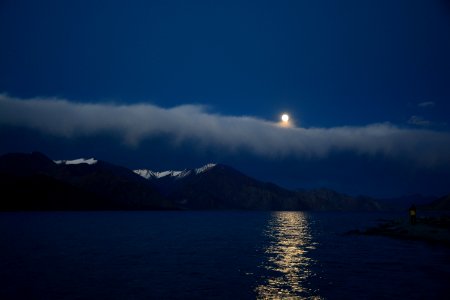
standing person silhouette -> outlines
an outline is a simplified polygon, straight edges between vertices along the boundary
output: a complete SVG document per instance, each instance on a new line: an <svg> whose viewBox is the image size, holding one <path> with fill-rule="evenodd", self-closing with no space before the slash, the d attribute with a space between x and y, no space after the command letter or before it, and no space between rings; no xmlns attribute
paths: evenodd
<svg viewBox="0 0 450 300"><path fill-rule="evenodd" d="M410 222L413 226L414 225L416 224L416 215L417 211L416 210L416 206L413 204L409 209Z"/></svg>

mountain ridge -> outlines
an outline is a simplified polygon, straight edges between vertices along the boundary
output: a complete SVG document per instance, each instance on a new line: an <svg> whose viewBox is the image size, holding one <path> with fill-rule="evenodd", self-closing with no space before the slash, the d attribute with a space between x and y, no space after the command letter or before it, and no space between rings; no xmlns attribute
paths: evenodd
<svg viewBox="0 0 450 300"><path fill-rule="evenodd" d="M182 171L167 171L157 172L146 169L133 170L156 185L163 194L170 198L175 202L188 208L202 209L213 208L219 209L227 202L228 207L234 209L292 210L381 210L386 207L369 197L353 197L328 189L301 190L295 191L283 188L273 183L259 181L229 166L222 164L206 164L205 166L195 169L186 169ZM197 175L211 173L215 180ZM200 169L204 172L193 172Z"/></svg>
<svg viewBox="0 0 450 300"><path fill-rule="evenodd" d="M81 210L86 209L126 210L133 209L176 209L171 203L157 191L155 187L150 183L125 167L117 166L100 160L93 164L82 163L70 164L57 164L40 152L34 152L30 154L17 153L0 156L0 188L7 195L13 195L17 204L1 201L0 208L10 210L26 210L40 208L35 202L42 201L56 204L48 206L44 205L42 209ZM27 202L19 202L20 198L29 198ZM78 199L71 196L75 195L81 195ZM39 181L43 185L37 185ZM53 193L56 189L59 193Z"/></svg>
<svg viewBox="0 0 450 300"><path fill-rule="evenodd" d="M192 169L174 170L159 171L155 171L148 169L136 169L132 171L135 172L135 173L145 178L145 179L149 179L150 177L155 178L160 178L168 176L173 177L180 178L192 174L190 173L198 174L207 171L212 168L216 166L218 164L213 163L209 163L201 167Z"/></svg>
<svg viewBox="0 0 450 300"><path fill-rule="evenodd" d="M30 154L18 153L11 153L0 156L0 188L4 191L31 198L35 195L36 201L19 202L15 205L5 201L0 204L0 209L39 209L39 201L43 202L42 209L140 209L156 209L219 210L230 209L253 210L306 210L325 211L329 210L344 211L350 210L373 211L394 209L393 199L388 203L366 196L353 197L327 188L307 190L289 190L270 182L263 182L247 175L230 166L222 164L210 163L198 168L176 171L172 170L160 172L144 169L133 170L93 158L53 161L42 153L34 152ZM401 210L407 204L410 198L405 197L401 202ZM415 195L414 199L424 201L428 198ZM77 202L77 197L82 199L81 203ZM444 204L435 207L446 207Z"/></svg>

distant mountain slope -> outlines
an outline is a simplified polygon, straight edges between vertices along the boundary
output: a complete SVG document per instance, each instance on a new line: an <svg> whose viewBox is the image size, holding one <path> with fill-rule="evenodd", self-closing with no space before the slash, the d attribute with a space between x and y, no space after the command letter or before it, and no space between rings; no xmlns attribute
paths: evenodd
<svg viewBox="0 0 450 300"><path fill-rule="evenodd" d="M147 169L132 170L92 158L71 160L53 161L41 153L34 152L30 154L7 154L0 157L0 189L4 195L0 201L0 210L37 210L41 209L52 210L117 209L125 210L164 209L180 209L221 210L231 209L254 210L325 210L345 211L352 210L363 211L384 210L391 207L385 203L368 197L353 197L327 189L304 190L294 191L285 189L274 184L260 181L246 175L231 167L221 164L208 164L200 168L178 171L155 172ZM440 207L447 207L449 201L444 199L434 205Z"/></svg>
<svg viewBox="0 0 450 300"><path fill-rule="evenodd" d="M211 163L206 165L199 168L193 169L187 169L179 171L170 170L166 171L158 172L146 169L142 169L134 170L134 174L135 173L146 179L159 189L159 191L165 195L171 194L187 181L187 179L196 177L196 176L206 172L207 172L217 166Z"/></svg>
<svg viewBox="0 0 450 300"><path fill-rule="evenodd" d="M386 199L380 199L379 202L380 203L385 206L391 209L396 210L407 210L411 205L422 206L427 205L438 198L431 196L424 196L420 194L413 194L411 195L406 195L401 197Z"/></svg>
<svg viewBox="0 0 450 300"><path fill-rule="evenodd" d="M0 210L79 210L88 209L95 210L110 207L106 201L96 195L83 190L69 184L43 174L35 174L24 176L19 176L11 174L0 173L0 188L2 195L0 202Z"/></svg>
<svg viewBox="0 0 450 300"><path fill-rule="evenodd" d="M169 178L175 180L183 178L187 176L196 175L206 172L216 166L217 165L213 163L209 163L209 164L203 166L199 168L193 169L187 169L180 171L171 170L160 172L156 172L146 169L142 169L134 170L135 173L145 178L150 180L155 179Z"/></svg>
<svg viewBox="0 0 450 300"><path fill-rule="evenodd" d="M319 211L372 211L385 210L386 206L382 205L376 200L369 197L365 197L361 196L357 197L352 197L348 195L342 194L332 190L322 188L324 189L315 189L307 191L300 191L296 193L301 200L309 209Z"/></svg>
<svg viewBox="0 0 450 300"><path fill-rule="evenodd" d="M374 200L362 197L354 198L329 190L293 191L285 189L271 183L265 183L252 178L228 166L220 164L209 164L201 168L191 170L156 172L144 169L134 171L153 183L166 195L179 205L187 209L237 209L260 210L378 210L384 208Z"/></svg>
<svg viewBox="0 0 450 300"><path fill-rule="evenodd" d="M302 210L307 208L299 201L294 192L284 189L270 183L264 183L247 176L232 168L224 165L216 165L205 172L191 173L191 175L178 180L170 195L171 198L188 208L195 209L237 209L260 210Z"/></svg>
<svg viewBox="0 0 450 300"><path fill-rule="evenodd" d="M0 186L13 195L18 195L13 199L1 200L0 209L36 209L42 207L42 209L171 209L176 208L170 201L161 195L151 183L127 169L100 161L89 164L82 161L75 163L61 163L57 164L41 153L34 152L30 154L8 154L0 157ZM30 198L26 201L18 200L19 195Z"/></svg>
<svg viewBox="0 0 450 300"><path fill-rule="evenodd" d="M427 205L424 205L423 208L430 210L443 210L450 211L450 194L447 195L442 197L441 197L433 201Z"/></svg>
<svg viewBox="0 0 450 300"><path fill-rule="evenodd" d="M20 153L11 153L0 156L0 172L10 174L14 174L20 176L25 176L30 175L36 173L54 173L57 167L57 165L50 159L43 154L38 152L34 152L30 154Z"/></svg>

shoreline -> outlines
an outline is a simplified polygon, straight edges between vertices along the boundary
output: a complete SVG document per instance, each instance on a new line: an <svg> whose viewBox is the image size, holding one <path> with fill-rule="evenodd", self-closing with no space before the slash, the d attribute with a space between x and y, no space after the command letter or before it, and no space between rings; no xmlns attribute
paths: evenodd
<svg viewBox="0 0 450 300"><path fill-rule="evenodd" d="M371 227L364 230L353 230L346 233L348 234L384 236L399 239L411 240L429 242L429 243L442 245L450 247L450 215L446 214L438 217L423 217L417 218L416 224L411 224L409 219L405 218L389 220L379 220L382 222L375 227Z"/></svg>

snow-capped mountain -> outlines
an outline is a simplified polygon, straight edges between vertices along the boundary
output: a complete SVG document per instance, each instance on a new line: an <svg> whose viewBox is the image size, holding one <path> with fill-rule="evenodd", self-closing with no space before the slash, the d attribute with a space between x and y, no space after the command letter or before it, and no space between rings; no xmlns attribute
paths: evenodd
<svg viewBox="0 0 450 300"><path fill-rule="evenodd" d="M193 174L197 175L208 171L216 166L217 165L213 163L209 163L199 168L193 169L187 169L179 171L171 170L164 171L158 172L146 169L140 169L134 170L132 171L139 175L146 179L158 179L165 178L180 179Z"/></svg>
<svg viewBox="0 0 450 300"><path fill-rule="evenodd" d="M0 201L0 210L111 210L119 210L188 209L222 210L231 209L258 210L375 210L383 208L373 199L359 197L355 198L326 189L296 191L288 190L274 184L257 180L229 166L221 164L208 164L199 168L179 171L170 171L156 172L144 169L132 170L103 161L92 159L82 159L54 161L40 153L35 152L30 154L20 153L13 153L0 156L0 188L5 195L17 195L8 201Z"/></svg>
<svg viewBox="0 0 450 300"><path fill-rule="evenodd" d="M86 159L84 158L78 158L80 159L70 160L55 160L54 162L57 164L71 165L82 164L90 164L88 165L96 164L98 161L93 158Z"/></svg>
<svg viewBox="0 0 450 300"><path fill-rule="evenodd" d="M15 195L12 201L0 201L0 210L98 210L175 209L175 205L158 192L150 182L126 168L99 160L91 159L83 159L55 161L38 152L31 153L11 153L0 156L0 189L6 195Z"/></svg>

